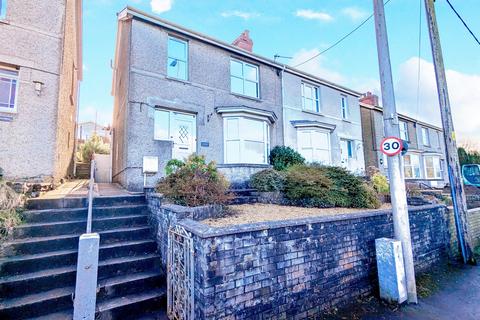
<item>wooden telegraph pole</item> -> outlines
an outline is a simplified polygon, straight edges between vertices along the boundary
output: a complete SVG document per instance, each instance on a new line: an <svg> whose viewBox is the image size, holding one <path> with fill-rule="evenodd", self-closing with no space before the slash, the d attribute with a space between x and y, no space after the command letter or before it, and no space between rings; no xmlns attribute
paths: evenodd
<svg viewBox="0 0 480 320"><path fill-rule="evenodd" d="M464 262L475 264L475 259L473 254L471 238L468 231L467 208L463 185L462 181L455 135L452 118L446 79L442 53L439 36L434 5L434 0L425 0L427 22L429 30L437 86L440 110L443 127L443 133L445 142L448 173L451 188L451 192L458 240Z"/></svg>
<svg viewBox="0 0 480 320"><path fill-rule="evenodd" d="M417 303L417 298L415 276L410 230L405 184L402 174L400 154L387 157L389 175L391 199L392 205L394 230L395 238L401 241L407 286L408 303ZM392 76L387 33L386 26L383 0L373 0L378 57L381 85L383 108L383 113L385 133L387 137L399 137L399 124L396 109Z"/></svg>

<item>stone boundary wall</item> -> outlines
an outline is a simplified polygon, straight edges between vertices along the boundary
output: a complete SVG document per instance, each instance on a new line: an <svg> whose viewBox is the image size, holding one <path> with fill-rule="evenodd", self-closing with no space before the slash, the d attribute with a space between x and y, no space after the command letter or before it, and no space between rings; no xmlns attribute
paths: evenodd
<svg viewBox="0 0 480 320"><path fill-rule="evenodd" d="M376 211L326 217L314 217L294 220L266 222L218 228L214 228L190 219L177 222L193 235L195 251L195 319L302 319L313 318L324 310L336 306L340 306L377 290L377 279L374 240L381 237L393 237L393 227L391 211ZM417 274L425 271L447 259L450 239L448 210L444 206L428 205L410 209L410 221Z"/></svg>
<svg viewBox="0 0 480 320"><path fill-rule="evenodd" d="M478 208L480 208L480 194L467 194L466 197L467 205L469 209Z"/></svg>
<svg viewBox="0 0 480 320"><path fill-rule="evenodd" d="M473 242L473 246L480 246L480 208L473 209L468 209L468 221L470 234ZM449 207L449 218L450 222L449 223L451 239L451 248L452 256L456 256L460 257L460 253L458 245L457 233L455 224L455 220L453 211L453 207Z"/></svg>

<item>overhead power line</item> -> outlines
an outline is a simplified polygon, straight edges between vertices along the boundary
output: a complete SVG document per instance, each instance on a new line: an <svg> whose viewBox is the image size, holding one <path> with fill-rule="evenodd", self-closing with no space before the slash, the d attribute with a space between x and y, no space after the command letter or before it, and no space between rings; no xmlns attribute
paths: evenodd
<svg viewBox="0 0 480 320"><path fill-rule="evenodd" d="M293 66L295 68L300 66L312 60L325 53L339 44L359 29L365 24L373 17L373 13L363 21L356 27L348 33L346 34L330 46L322 51L318 53L304 61ZM387 0L384 5L388 4L391 0Z"/></svg>
<svg viewBox="0 0 480 320"><path fill-rule="evenodd" d="M475 40L480 46L480 42L473 32L466 23L463 19L450 2L451 1L447 0L446 1L450 7L461 21L465 27Z"/></svg>

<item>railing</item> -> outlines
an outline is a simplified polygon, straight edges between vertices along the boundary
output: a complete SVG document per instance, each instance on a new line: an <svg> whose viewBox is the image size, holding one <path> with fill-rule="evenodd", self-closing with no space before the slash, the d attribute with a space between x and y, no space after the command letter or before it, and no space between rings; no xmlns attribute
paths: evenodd
<svg viewBox="0 0 480 320"><path fill-rule="evenodd" d="M89 185L88 200L88 208L87 223L86 232L87 234L91 233L92 227L92 216L93 196L94 181L95 169L95 160L91 160L90 177Z"/></svg>

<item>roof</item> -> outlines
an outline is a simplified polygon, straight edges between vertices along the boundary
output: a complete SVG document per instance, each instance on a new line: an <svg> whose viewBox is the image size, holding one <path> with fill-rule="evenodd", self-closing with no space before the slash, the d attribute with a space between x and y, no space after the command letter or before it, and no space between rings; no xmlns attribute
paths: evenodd
<svg viewBox="0 0 480 320"><path fill-rule="evenodd" d="M336 84L327 80L305 72L290 66L283 64L262 56L242 49L220 40L216 39L204 34L191 30L179 25L163 19L157 16L127 5L118 15L118 19L120 20L128 18L130 16L138 19L185 35L191 38L213 45L263 64L291 73L309 80L332 88L357 97L361 95L359 92L341 85Z"/></svg>
<svg viewBox="0 0 480 320"><path fill-rule="evenodd" d="M439 131L443 131L443 128L427 123L401 113L397 113L399 118L405 120L417 123L421 125L422 126L431 128ZM361 102L360 103L360 107L377 111L383 113L383 108L380 106L375 106Z"/></svg>

